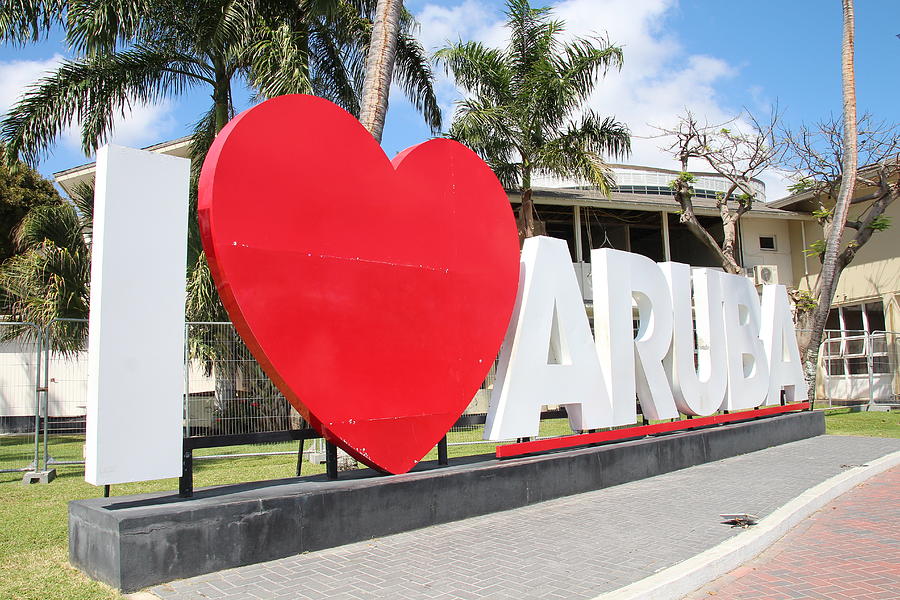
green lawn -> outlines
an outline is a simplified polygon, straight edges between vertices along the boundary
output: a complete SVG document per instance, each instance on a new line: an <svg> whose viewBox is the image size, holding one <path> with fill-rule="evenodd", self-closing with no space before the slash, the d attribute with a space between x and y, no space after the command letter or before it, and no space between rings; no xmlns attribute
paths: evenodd
<svg viewBox="0 0 900 600"><path fill-rule="evenodd" d="M0 600L95 600L121 598L116 592L105 585L92 581L67 563L67 504L69 500L101 496L103 490L85 483L81 466L59 466L57 480L49 485L21 486L21 473L0 474L0 521L3 525L0 534ZM195 487L201 487L231 483L292 477L296 467L296 455L199 460L195 464ZM831 411L826 417L827 431L831 434L900 437L900 413L852 413L844 411ZM79 460L82 452L82 438L73 437L55 438L50 454L57 460ZM112 495L121 495L177 489L177 479L112 486ZM0 435L0 462L6 457L17 460L31 452L31 440ZM197 455L245 453L261 450L276 451L296 451L297 443L275 444L198 450ZM492 453L494 444L479 443L449 446L449 457ZM571 434L564 419L542 421L541 436ZM463 431L450 432L450 442L481 441L482 427L474 427ZM303 474L323 472L325 466L303 463ZM424 460L434 460L437 454L433 450Z"/></svg>
<svg viewBox="0 0 900 600"><path fill-rule="evenodd" d="M826 410L826 433L836 435L843 435L900 438L900 411L888 412L852 412L848 409Z"/></svg>

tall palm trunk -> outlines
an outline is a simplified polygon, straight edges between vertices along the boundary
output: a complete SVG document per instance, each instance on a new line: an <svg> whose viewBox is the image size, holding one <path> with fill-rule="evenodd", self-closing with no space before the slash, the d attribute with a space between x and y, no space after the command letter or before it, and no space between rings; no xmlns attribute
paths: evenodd
<svg viewBox="0 0 900 600"><path fill-rule="evenodd" d="M215 83L212 97L214 102L215 120L215 130L217 134L223 129L230 119L231 115L231 99L230 78L223 60L216 58L213 59L215 74Z"/></svg>
<svg viewBox="0 0 900 600"><path fill-rule="evenodd" d="M546 234L546 228L543 222L538 218L533 199L533 191L531 179L531 168L526 165L523 169L521 191L520 189L521 201L517 222L520 244L524 243L524 239ZM529 161L523 159L523 163L527 165Z"/></svg>
<svg viewBox="0 0 900 600"><path fill-rule="evenodd" d="M855 186L858 166L857 145L857 120L854 67L854 11L853 0L842 0L843 10L842 80L844 132L841 182L830 227L826 235L826 244L821 272L814 292L818 304L811 314L811 331L808 337L803 336L800 341L806 343L803 352L804 365L811 399L815 398L815 377L819 349L840 273L838 269L838 254Z"/></svg>
<svg viewBox="0 0 900 600"><path fill-rule="evenodd" d="M402 0L378 0L366 63L366 73L362 95L362 104L360 114L360 121L379 143L382 137L396 53L400 16L403 4Z"/></svg>

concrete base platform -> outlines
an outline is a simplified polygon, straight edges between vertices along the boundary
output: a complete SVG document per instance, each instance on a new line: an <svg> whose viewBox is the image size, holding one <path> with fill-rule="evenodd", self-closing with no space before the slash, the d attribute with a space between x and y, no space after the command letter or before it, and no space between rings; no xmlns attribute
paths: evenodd
<svg viewBox="0 0 900 600"><path fill-rule="evenodd" d="M191 500L163 494L81 500L69 504L70 561L91 576L127 592L158 583L330 547L531 504L563 496L595 490L822 434L825 416L818 412L804 412L701 430L506 461L479 457L441 469L426 463L413 472L398 476L378 476L368 471L355 472L336 482L319 477L292 479L199 490Z"/></svg>

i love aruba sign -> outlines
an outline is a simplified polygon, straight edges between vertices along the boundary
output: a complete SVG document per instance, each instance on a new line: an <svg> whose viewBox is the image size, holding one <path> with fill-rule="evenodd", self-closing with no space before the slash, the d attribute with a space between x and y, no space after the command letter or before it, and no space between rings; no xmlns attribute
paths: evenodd
<svg viewBox="0 0 900 600"><path fill-rule="evenodd" d="M765 285L761 298L748 278L675 263L656 263L640 255L606 249L592 251L595 332L593 337L565 241L542 237L527 240L520 253L517 232L507 195L487 165L468 148L447 139L434 139L404 151L391 160L354 117L326 100L295 94L269 100L235 117L217 137L204 163L199 185L199 215L203 244L222 299L238 331L260 364L295 408L323 436L365 464L390 473L406 473L435 445L467 407L500 351L497 377L484 436L494 440L537 435L541 405L563 404L575 431L636 423L636 396L649 419L664 419L780 403L782 392L803 399L806 390L785 288ZM634 335L633 313L641 324Z"/></svg>

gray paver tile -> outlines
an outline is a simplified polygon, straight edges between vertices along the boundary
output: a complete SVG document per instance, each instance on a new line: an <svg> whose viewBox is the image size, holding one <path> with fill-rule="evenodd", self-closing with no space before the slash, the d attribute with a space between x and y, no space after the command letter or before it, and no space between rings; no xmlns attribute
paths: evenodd
<svg viewBox="0 0 900 600"><path fill-rule="evenodd" d="M763 517L807 489L842 471L841 464L860 464L900 448L900 440L822 436L614 487L493 514L324 550L158 586L150 590L163 599L195 600L201 584L205 599L278 597L321 600L502 599L528 600L542 598L587 599L630 583L692 556L743 531L720 524L719 513L749 512Z"/></svg>

